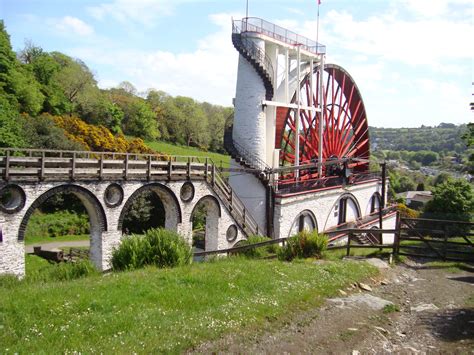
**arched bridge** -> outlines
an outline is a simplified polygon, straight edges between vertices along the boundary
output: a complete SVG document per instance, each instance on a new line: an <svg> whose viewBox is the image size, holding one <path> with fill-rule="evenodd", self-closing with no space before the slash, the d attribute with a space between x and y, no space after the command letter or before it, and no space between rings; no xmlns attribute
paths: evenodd
<svg viewBox="0 0 474 355"><path fill-rule="evenodd" d="M21 276L25 273L24 258L24 236L28 221L34 210L51 197L60 193L72 193L80 199L89 215L91 240L91 259L100 270L108 269L112 251L120 242L125 214L133 200L143 191L152 191L161 199L165 212L165 227L177 231L191 243L192 237L192 214L201 202L207 210L206 227L206 250L229 248L250 234L259 234L261 230L221 175L211 159L188 156L171 156L122 153L3 149L0 152L0 274L7 273Z"/></svg>

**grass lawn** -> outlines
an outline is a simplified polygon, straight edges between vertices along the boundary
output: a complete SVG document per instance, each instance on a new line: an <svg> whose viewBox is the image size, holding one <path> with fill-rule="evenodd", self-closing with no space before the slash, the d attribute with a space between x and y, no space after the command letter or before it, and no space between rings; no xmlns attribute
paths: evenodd
<svg viewBox="0 0 474 355"><path fill-rule="evenodd" d="M68 241L75 241L88 240L90 239L90 235L86 234L84 235L69 235L53 237L47 236L28 236L25 240L25 245L40 244Z"/></svg>
<svg viewBox="0 0 474 355"><path fill-rule="evenodd" d="M362 256L367 257L388 258L391 252L391 249L383 249L381 252L379 248L350 248L350 256ZM336 261L336 260L340 260L346 256L346 249L336 249L334 250L327 250L323 252L324 259Z"/></svg>
<svg viewBox="0 0 474 355"><path fill-rule="evenodd" d="M141 353L162 352L181 352L207 340L211 340L233 331L257 331L277 321L284 321L292 311L320 305L324 298L336 294L339 288L377 273L376 269L368 264L343 261L316 264L310 261L285 263L274 260L249 260L242 258L225 258L220 260L171 269L148 268L132 272L110 274L63 282L37 282L31 281L5 282L0 289L0 353L65 352Z"/></svg>
<svg viewBox="0 0 474 355"><path fill-rule="evenodd" d="M208 152L200 150L198 148L183 146L175 145L170 143L159 141L147 141L146 143L150 148L162 153L165 153L171 155L194 156L201 157L208 157L212 159L217 166L220 166L222 161L222 167L228 168L230 164L230 156L213 152Z"/></svg>

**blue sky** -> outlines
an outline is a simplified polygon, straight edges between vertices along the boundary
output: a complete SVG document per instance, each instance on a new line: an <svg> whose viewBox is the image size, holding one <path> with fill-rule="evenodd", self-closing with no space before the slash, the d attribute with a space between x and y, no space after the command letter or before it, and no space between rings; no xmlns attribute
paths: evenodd
<svg viewBox="0 0 474 355"><path fill-rule="evenodd" d="M139 91L154 88L176 95L190 96L198 100L230 106L235 93L238 54L231 44L231 18L242 18L245 13L245 0L26 0L0 0L0 17L4 20L15 50L23 49L26 38L47 51L57 50L83 60L95 74L100 87L112 87L125 80L135 85ZM362 94L371 126L386 127L411 127L423 125L436 125L441 122L466 123L474 120L474 115L469 110L469 102L473 101L474 61L473 0L322 0L319 41L327 46L327 61L343 66L354 78ZM312 38L316 36L317 0L249 0L249 15L260 17Z"/></svg>

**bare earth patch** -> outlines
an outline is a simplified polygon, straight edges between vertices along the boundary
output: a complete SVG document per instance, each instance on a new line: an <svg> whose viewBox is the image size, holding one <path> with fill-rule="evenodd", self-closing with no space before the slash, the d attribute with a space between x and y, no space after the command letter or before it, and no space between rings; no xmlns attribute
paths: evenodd
<svg viewBox="0 0 474 355"><path fill-rule="evenodd" d="M208 353L212 352L225 353L265 353L269 354L294 353L357 354L401 353L406 354L429 353L474 354L474 266L455 269L438 264L434 266L421 262L408 261L390 269L379 263L381 272L378 278L367 280L366 285L356 285L344 290L340 290L340 297L328 301L321 307L291 315L282 322L268 322L264 329L255 331L230 335L216 341L205 343L189 352ZM361 290L367 285L372 291Z"/></svg>

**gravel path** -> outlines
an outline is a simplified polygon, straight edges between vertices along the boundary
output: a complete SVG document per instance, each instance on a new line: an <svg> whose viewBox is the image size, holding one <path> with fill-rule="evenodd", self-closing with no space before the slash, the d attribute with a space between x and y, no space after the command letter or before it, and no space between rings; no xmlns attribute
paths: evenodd
<svg viewBox="0 0 474 355"><path fill-rule="evenodd" d="M203 353L280 354L310 353L315 354L380 354L391 353L414 354L474 354L474 267L468 267L463 270L426 266L422 263L410 261L404 264L388 268L382 264L381 275L376 279L367 280L367 284L354 285L346 290L340 290L341 297L327 301L322 308L314 309L289 316L287 320L278 325L268 323L263 331L250 334L231 335L214 342L205 343L190 352ZM394 305L383 308L388 303Z"/></svg>
<svg viewBox="0 0 474 355"><path fill-rule="evenodd" d="M36 246L41 246L43 250L48 250L60 248L65 247L86 247L90 246L90 241L88 240L83 240L79 241L69 241L55 242L39 244L28 245L25 247L26 251L26 253L33 253L33 248Z"/></svg>

